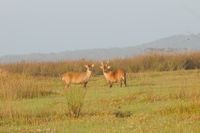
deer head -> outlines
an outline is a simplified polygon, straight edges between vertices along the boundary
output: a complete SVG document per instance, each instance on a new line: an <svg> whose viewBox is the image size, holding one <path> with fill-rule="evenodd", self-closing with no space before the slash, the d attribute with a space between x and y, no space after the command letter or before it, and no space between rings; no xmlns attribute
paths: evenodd
<svg viewBox="0 0 200 133"><path fill-rule="evenodd" d="M100 67L103 71L104 72L106 72L110 70L111 68L112 67L107 64L110 62L105 63L105 65L102 61Z"/></svg>

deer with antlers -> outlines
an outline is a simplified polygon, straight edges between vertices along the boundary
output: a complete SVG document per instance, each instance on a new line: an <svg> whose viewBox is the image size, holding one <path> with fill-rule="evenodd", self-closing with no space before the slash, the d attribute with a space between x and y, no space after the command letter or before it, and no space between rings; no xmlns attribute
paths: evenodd
<svg viewBox="0 0 200 133"><path fill-rule="evenodd" d="M101 62L101 66L100 67L102 70L105 78L109 84L110 89L113 85L113 83L120 83L120 88L121 86L122 88L123 82L125 86L127 86L126 81L126 73L125 71L121 69L118 69L114 71L109 70L111 69L111 66L108 65L108 63L105 63Z"/></svg>

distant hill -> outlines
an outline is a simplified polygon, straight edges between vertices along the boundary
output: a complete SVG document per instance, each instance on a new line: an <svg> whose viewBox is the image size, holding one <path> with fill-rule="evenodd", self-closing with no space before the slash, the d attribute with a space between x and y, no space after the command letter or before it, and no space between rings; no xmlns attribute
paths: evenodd
<svg viewBox="0 0 200 133"><path fill-rule="evenodd" d="M104 59L121 58L133 56L147 52L152 51L161 51L170 52L179 51L196 50L200 50L200 34L193 34L189 35L177 35L161 39L148 43L147 43L132 47L119 48L99 49L83 50L71 51L67 51L58 53L54 53L44 54L38 53L23 55L12 55L4 56L0 57L0 63L11 63L23 61L54 61L67 60L88 59L93 59L95 60Z"/></svg>

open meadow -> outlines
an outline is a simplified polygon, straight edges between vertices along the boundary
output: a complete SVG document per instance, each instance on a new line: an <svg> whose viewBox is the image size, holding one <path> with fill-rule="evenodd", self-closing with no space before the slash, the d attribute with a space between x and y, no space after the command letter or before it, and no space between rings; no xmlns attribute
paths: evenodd
<svg viewBox="0 0 200 133"><path fill-rule="evenodd" d="M0 104L0 132L66 132L81 133L85 132L90 133L94 132L99 133L105 132L106 133L125 133L129 132L144 133L148 132L153 133L158 132L163 133L167 133L171 132L176 133L196 133L200 132L200 70L177 70L179 71L157 72L148 72L128 73L128 77L127 81L128 87L119 88L119 84L115 84L113 88L109 88L103 76L94 74L85 91L82 85L72 85L67 92L63 90L64 85L60 78L61 77L39 76L28 76L24 74L1 73L0 78L0 95L1 99ZM80 102L80 112L79 117L70 116L69 103L74 97L76 102Z"/></svg>
<svg viewBox="0 0 200 133"><path fill-rule="evenodd" d="M200 133L200 0L0 0L0 133Z"/></svg>

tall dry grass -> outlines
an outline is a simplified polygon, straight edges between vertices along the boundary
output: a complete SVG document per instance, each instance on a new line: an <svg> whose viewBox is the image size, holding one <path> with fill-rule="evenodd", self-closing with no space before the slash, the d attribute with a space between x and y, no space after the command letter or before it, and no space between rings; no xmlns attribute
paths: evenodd
<svg viewBox="0 0 200 133"><path fill-rule="evenodd" d="M23 119L23 121L28 121L31 119L29 118L34 119L36 117L32 118L29 114L27 115L23 113L25 112L21 112L20 108L16 107L16 105L14 105L14 101L17 100L28 99L33 98L37 98L50 95L55 94L55 91L52 90L52 86L54 85L48 82L48 78L39 77L35 77L29 76L22 74L12 74L8 73L6 74L0 74L0 98L1 102L0 115L0 120L5 120L4 123L8 122L9 121L15 121L19 119Z"/></svg>
<svg viewBox="0 0 200 133"><path fill-rule="evenodd" d="M31 98L43 96L49 95L53 93L52 89L51 91L51 86L50 84L46 82L41 78L38 79L31 76L15 74L8 74L6 75L0 75L0 98L4 100L11 100L27 98Z"/></svg>
<svg viewBox="0 0 200 133"><path fill-rule="evenodd" d="M132 58L120 59L116 59L111 61L114 67L124 67L127 71L131 72L135 72L154 71L172 71L184 69L184 70L195 69L199 69L200 67L200 52L196 52L174 53L160 53L156 52L158 53L149 53L142 55L137 56Z"/></svg>
<svg viewBox="0 0 200 133"><path fill-rule="evenodd" d="M128 72L134 72L155 71L172 71L184 69L185 70L195 69L199 69L200 67L200 52L186 52L184 53L148 53L134 57L127 58L121 59L116 59L110 60L111 66L112 64L113 69L118 68L122 68L126 70ZM9 72L16 73L22 73L31 75L36 76L40 75L43 76L58 76L68 71L85 71L84 64L91 63L95 64L94 73L98 75L103 73L102 72L98 66L100 65L99 61L81 60L77 60L79 61L73 61L51 62L23 62L11 64L1 64L0 67L4 69Z"/></svg>
<svg viewBox="0 0 200 133"><path fill-rule="evenodd" d="M92 61L82 60L78 60L80 61L69 61L51 62L21 62L10 64L1 64L0 67L1 68L8 71L8 72L15 73L26 74L34 76L51 76L55 77L59 76L64 73L68 71L85 71L85 69L84 65L90 63L92 63Z"/></svg>

